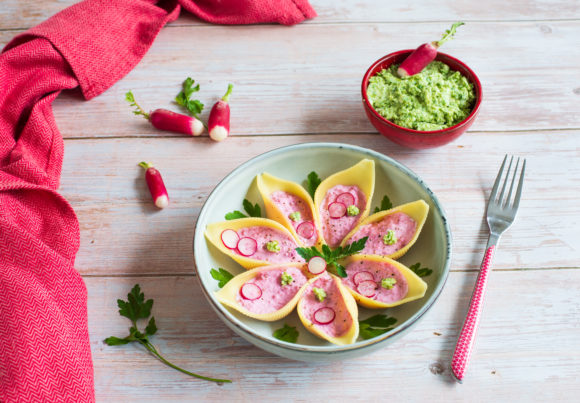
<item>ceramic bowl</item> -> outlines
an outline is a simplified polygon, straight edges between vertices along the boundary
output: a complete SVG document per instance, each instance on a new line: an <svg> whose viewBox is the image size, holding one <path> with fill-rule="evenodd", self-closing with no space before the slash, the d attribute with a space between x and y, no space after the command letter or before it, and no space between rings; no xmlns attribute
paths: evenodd
<svg viewBox="0 0 580 403"><path fill-rule="evenodd" d="M440 51L435 59L448 65L453 70L459 71L463 75L474 85L475 95L475 101L473 109L467 118L455 125L445 129L433 131L420 131L407 128L397 125L381 116L372 106L367 95L367 89L370 78L383 69L387 68L392 64L400 63L414 50L402 50L382 57L371 65L363 77L361 88L362 100L365 112L372 125L385 137L397 144L415 149L423 149L436 147L444 145L458 138L472 125L479 111L482 100L482 89L480 81L473 71L465 64L459 60Z"/></svg>
<svg viewBox="0 0 580 403"><path fill-rule="evenodd" d="M228 327L245 339L266 351L291 359L306 361L325 361L357 357L387 346L395 340L409 332L418 321L436 301L445 283L449 270L452 242L450 230L445 214L435 195L417 175L403 165L380 153L356 146L336 143L308 143L283 147L258 156L243 164L226 176L210 194L201 211L196 224L193 246L197 276L202 290L213 309ZM385 310L371 310L359 308L360 320L379 313L385 313L398 319L394 329L373 339L359 340L353 344L344 346L333 345L309 333L302 325L296 312L277 322L264 322L252 319L224 306L215 299L214 292L219 290L217 283L210 275L210 269L221 267L235 274L241 273L244 269L209 243L204 236L205 227L211 223L224 220L224 213L235 210L242 210L242 200L246 198L263 206L255 184L255 175L264 172L302 184L310 171L316 171L322 179L336 172L352 166L364 158L374 159L376 166L376 182L372 208L378 205L384 194L388 195L394 206L419 199L425 200L430 206L429 215L417 243L399 260L408 266L417 262L432 269L433 273L424 279L428 284L428 290L422 299ZM282 327L286 323L297 328L301 332L296 344L278 340L272 336L274 330Z"/></svg>

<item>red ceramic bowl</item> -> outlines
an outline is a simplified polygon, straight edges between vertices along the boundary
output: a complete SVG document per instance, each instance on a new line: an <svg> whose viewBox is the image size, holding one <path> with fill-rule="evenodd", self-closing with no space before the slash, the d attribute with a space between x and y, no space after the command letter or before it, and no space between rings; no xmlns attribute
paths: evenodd
<svg viewBox="0 0 580 403"><path fill-rule="evenodd" d="M414 50L402 50L385 56L371 65L363 77L361 89L363 105L368 118L375 128L383 135L392 141L400 145L415 149L423 149L441 146L454 140L466 131L473 123L479 111L482 99L482 88L479 79L469 67L454 57L439 52L435 60L445 63L453 70L459 71L463 75L474 85L476 101L472 111L466 119L455 125L445 129L433 131L421 131L410 129L397 125L381 116L372 106L367 96L367 89L370 77L394 63L400 63Z"/></svg>

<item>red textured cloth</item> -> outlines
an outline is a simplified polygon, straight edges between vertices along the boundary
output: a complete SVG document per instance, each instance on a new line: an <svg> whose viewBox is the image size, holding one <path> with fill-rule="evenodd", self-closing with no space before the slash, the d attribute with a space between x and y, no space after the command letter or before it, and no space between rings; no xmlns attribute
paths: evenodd
<svg viewBox="0 0 580 403"><path fill-rule="evenodd" d="M212 23L241 24L271 22L294 24L316 15L306 0L228 0L168 1L156 6L155 1L137 0L86 0L67 9L12 40L0 56L0 402L62 401L67 402L94 401L93 372L87 325L87 292L82 279L74 267L74 259L79 246L79 227L74 211L65 199L57 193L64 149L51 109L52 102L62 90L80 87L86 100L99 95L127 73L140 61L163 26L177 17L181 7Z"/></svg>

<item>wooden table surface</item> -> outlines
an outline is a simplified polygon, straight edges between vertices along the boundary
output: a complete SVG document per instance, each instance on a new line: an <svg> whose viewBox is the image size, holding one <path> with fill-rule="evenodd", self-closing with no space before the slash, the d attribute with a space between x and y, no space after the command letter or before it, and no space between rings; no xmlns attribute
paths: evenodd
<svg viewBox="0 0 580 403"><path fill-rule="evenodd" d="M85 103L77 90L62 94L53 105L66 147L60 192L72 203L81 225L81 245L76 264L88 287L88 311L97 400L104 402L139 401L204 401L319 400L490 401L575 400L580 392L580 89L580 0L492 0L485 2L429 1L311 0L320 17L297 26L212 26L185 14L163 30L145 58L130 74L98 98ZM439 197L449 216L454 238L454 256L448 281L436 305L410 334L387 348L363 358L330 364L309 364L282 359L258 349L231 332L210 309L195 279L191 248L194 222L211 189L232 169L256 155L281 146L312 141L344 142L374 149L400 161L420 175ZM396 146L377 134L364 115L360 97L360 80L368 65L385 54L433 40L456 19L468 22L443 50L465 61L480 77L485 92L481 112L470 131L449 146L417 152ZM504 236L496 256L476 349L464 385L453 384L447 367L476 277L487 236L484 214L486 199L504 153L512 153L529 159L524 194L516 224ZM236 84L232 100L232 137L222 143L158 132L131 114L123 93L132 89L145 108L168 107L186 75L201 82L203 98L209 105L224 92L227 81ZM110 347L102 342L108 335L124 335L129 323L117 314L116 303L137 281L155 302L154 313L160 330L153 341L169 359L186 368L209 375L234 379L235 383L222 386L191 379L159 363L138 346ZM3 0L0 9L0 44L74 2L70 0ZM173 204L161 212L152 205L138 161L153 161L163 173Z"/></svg>

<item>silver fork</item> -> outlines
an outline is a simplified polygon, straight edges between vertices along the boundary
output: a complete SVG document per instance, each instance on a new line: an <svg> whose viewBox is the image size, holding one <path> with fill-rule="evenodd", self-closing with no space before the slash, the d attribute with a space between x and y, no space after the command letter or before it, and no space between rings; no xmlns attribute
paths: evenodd
<svg viewBox="0 0 580 403"><path fill-rule="evenodd" d="M496 178L487 207L487 220L490 232L486 250L470 303L469 309L458 339L452 360L451 367L453 375L458 382L462 383L475 341L476 333L483 306L483 302L492 260L495 249L499 242L501 235L510 227L514 220L520 203L525 171L526 159L523 160L517 188L512 202L512 195L520 163L520 158L518 158L513 172L508 194L504 197L509 180L511 168L515 158L511 156L501 191L498 198L498 191L504 171L508 156L506 155Z"/></svg>

